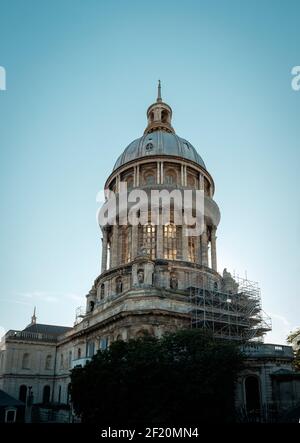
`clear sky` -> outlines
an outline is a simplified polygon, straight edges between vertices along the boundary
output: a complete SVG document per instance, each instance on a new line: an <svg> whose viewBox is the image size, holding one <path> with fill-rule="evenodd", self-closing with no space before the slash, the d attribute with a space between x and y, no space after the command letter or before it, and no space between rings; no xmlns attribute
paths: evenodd
<svg viewBox="0 0 300 443"><path fill-rule="evenodd" d="M155 99L157 79L161 78L163 99L173 107L173 125L178 135L187 139L196 147L214 178L216 186L215 198L221 210L222 217L218 232L218 269L226 268L260 283L264 310L273 318L273 332L266 337L269 342L283 342L290 330L300 325L299 282L300 235L299 188L300 93L291 88L291 68L300 64L299 1L174 1L34 0L0 0L0 64L7 73L7 91L0 91L0 195L1 201L0 258L0 329L22 329L28 324L35 304L39 322L73 325L76 307L85 304L85 297L100 269L101 237L96 221L96 196L122 150L134 139L141 136L146 124L145 110Z"/></svg>

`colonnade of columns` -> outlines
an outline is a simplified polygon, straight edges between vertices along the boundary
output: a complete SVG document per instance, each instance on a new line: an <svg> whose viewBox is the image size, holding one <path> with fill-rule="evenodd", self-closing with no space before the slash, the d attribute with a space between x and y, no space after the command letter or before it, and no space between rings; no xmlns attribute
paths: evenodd
<svg viewBox="0 0 300 443"><path fill-rule="evenodd" d="M111 234L106 227L102 231L103 235L102 242L102 256L101 273L108 269L122 264L121 259L122 256L121 251L122 245L119 240L119 225L114 225L111 229ZM216 233L216 227L214 226L210 227L210 236L206 225L204 231L200 236L195 237L195 262L208 267L209 265L209 244L210 246L210 265L213 270L217 271ZM160 259L164 258L164 239L163 226L160 224L156 226L156 258ZM181 247L177 258L185 261L189 261L189 237L185 233L185 227L183 224L182 228ZM131 260L138 256L138 226L130 226L131 232L131 243L127 245L131 250ZM108 251L110 247L110 256L108 261Z"/></svg>

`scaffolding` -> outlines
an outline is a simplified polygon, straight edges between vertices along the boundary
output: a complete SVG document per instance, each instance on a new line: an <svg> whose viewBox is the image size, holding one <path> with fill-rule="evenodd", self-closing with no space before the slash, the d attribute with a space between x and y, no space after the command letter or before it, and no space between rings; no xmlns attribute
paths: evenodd
<svg viewBox="0 0 300 443"><path fill-rule="evenodd" d="M233 279L235 290L229 290L210 276L199 273L194 273L194 275L190 275L190 284L188 289L190 301L190 306L191 328L202 328L211 331L215 337L224 338L241 341L263 341L263 337L265 333L271 330L271 319L266 315L262 309L261 304L260 290L257 282L237 277Z"/></svg>

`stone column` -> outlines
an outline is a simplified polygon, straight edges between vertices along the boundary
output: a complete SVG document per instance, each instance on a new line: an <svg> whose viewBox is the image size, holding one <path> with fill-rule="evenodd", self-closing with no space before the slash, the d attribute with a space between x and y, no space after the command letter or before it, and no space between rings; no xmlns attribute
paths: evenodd
<svg viewBox="0 0 300 443"><path fill-rule="evenodd" d="M216 244L216 228L217 227L213 226L211 232L211 261L212 269L216 271L217 271L217 263Z"/></svg>
<svg viewBox="0 0 300 443"><path fill-rule="evenodd" d="M157 235L156 233L156 238L157 246L156 244L157 254L157 258L163 259L163 227L160 220L158 225L156 227Z"/></svg>
<svg viewBox="0 0 300 443"><path fill-rule="evenodd" d="M187 167L185 164L184 169L184 186L187 186Z"/></svg>
<svg viewBox="0 0 300 443"><path fill-rule="evenodd" d="M136 166L134 166L133 170L134 168L133 181L133 186L136 187Z"/></svg>
<svg viewBox="0 0 300 443"><path fill-rule="evenodd" d="M102 254L101 269L101 273L103 273L106 269L107 271L107 254L108 240L108 236L107 229L103 228L102 248Z"/></svg>
<svg viewBox="0 0 300 443"><path fill-rule="evenodd" d="M184 173L183 170L184 172L184 167L182 163L181 165L181 185L184 186Z"/></svg>
<svg viewBox="0 0 300 443"><path fill-rule="evenodd" d="M140 175L139 170L139 168L140 170L139 165L137 165L136 170L136 186L139 186L140 182Z"/></svg>
<svg viewBox="0 0 300 443"><path fill-rule="evenodd" d="M208 266L208 239L207 228L205 225L204 231L201 236L201 264L204 266Z"/></svg>
<svg viewBox="0 0 300 443"><path fill-rule="evenodd" d="M184 261L188 261L188 240L187 231L186 227L187 228L186 224L183 223L182 226L182 258Z"/></svg>
<svg viewBox="0 0 300 443"><path fill-rule="evenodd" d="M199 173L199 189L203 191L204 191L204 177L202 173Z"/></svg>
<svg viewBox="0 0 300 443"><path fill-rule="evenodd" d="M131 255L132 255L131 259L134 260L138 254L138 225L135 225L131 226L132 231L131 238L132 242L131 247Z"/></svg>
<svg viewBox="0 0 300 443"><path fill-rule="evenodd" d="M160 162L157 162L157 184L160 184Z"/></svg>
<svg viewBox="0 0 300 443"><path fill-rule="evenodd" d="M118 265L118 253L119 253L118 249L118 245L119 229L118 225L114 225L113 227L113 231L111 249L111 267L114 267Z"/></svg>
<svg viewBox="0 0 300 443"><path fill-rule="evenodd" d="M119 173L116 177L116 192L119 193L120 189L120 175Z"/></svg>
<svg viewBox="0 0 300 443"><path fill-rule="evenodd" d="M160 179L160 183L163 184L164 182L164 165L162 160L161 165L161 170Z"/></svg>

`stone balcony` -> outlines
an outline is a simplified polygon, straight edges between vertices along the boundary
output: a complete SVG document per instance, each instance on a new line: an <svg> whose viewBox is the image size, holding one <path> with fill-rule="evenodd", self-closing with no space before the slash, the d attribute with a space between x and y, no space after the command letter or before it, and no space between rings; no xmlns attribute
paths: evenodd
<svg viewBox="0 0 300 443"><path fill-rule="evenodd" d="M27 341L44 342L48 342L53 343L57 342L57 336L52 335L48 334L32 332L25 331L9 330L3 337L1 341L9 341L13 340L18 341Z"/></svg>
<svg viewBox="0 0 300 443"><path fill-rule="evenodd" d="M243 346L242 350L248 358L283 358L287 359L292 360L294 356L293 354L293 350L291 346L283 345L256 343L253 342Z"/></svg>

